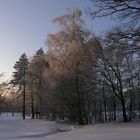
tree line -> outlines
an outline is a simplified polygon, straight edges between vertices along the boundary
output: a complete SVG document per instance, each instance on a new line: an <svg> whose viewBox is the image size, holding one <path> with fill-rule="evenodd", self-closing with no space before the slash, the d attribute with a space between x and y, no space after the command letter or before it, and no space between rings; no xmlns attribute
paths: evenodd
<svg viewBox="0 0 140 140"><path fill-rule="evenodd" d="M125 122L140 118L140 75L139 30L139 22L136 18L140 12L140 3L135 0L128 1L124 0L119 1L109 0L104 1L100 0L96 2L98 8L95 12L90 6L88 13L91 16L102 17L115 14L116 19L124 18L124 23L119 25L119 27L115 27L108 32L102 37L98 37L85 27L85 22L82 18L82 12L79 8L67 9L67 13L57 18L52 21L60 26L60 30L57 33L48 35L46 43L48 51L44 52L42 48L37 51L35 55L28 59L25 52L14 65L15 72L13 72L13 78L10 82L16 89L20 99L22 99L22 114L24 119L27 112L31 113L32 119L37 118L45 118L54 120L59 119L72 121L81 124L90 124L94 122L104 122L122 120ZM91 2L95 4L95 0ZM133 23L135 20L135 27Z"/></svg>

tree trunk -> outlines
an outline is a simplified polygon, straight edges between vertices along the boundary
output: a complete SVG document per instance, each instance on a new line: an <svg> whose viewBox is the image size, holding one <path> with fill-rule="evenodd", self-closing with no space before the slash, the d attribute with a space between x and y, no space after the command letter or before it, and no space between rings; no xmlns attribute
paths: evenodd
<svg viewBox="0 0 140 140"><path fill-rule="evenodd" d="M132 112L133 102L132 91L130 91L130 99L129 112L129 122L131 122L132 118Z"/></svg>
<svg viewBox="0 0 140 140"><path fill-rule="evenodd" d="M116 106L115 99L113 99L113 120L116 121Z"/></svg>
<svg viewBox="0 0 140 140"><path fill-rule="evenodd" d="M139 107L139 119L140 117L140 102L139 105L138 109Z"/></svg>
<svg viewBox="0 0 140 140"><path fill-rule="evenodd" d="M33 90L33 86L32 88L33 83L31 83L31 109L32 115L31 119L34 119L35 115L34 110L34 103Z"/></svg>
<svg viewBox="0 0 140 140"><path fill-rule="evenodd" d="M97 121L97 117L96 104L96 100L94 98L94 112L95 120L95 124Z"/></svg>
<svg viewBox="0 0 140 140"><path fill-rule="evenodd" d="M83 125L84 124L82 116L81 103L80 93L79 84L78 74L76 74L76 89L78 101L78 121L79 125Z"/></svg>
<svg viewBox="0 0 140 140"><path fill-rule="evenodd" d="M123 114L123 121L126 122L128 121L126 113L126 109L124 100L122 98L121 102Z"/></svg>
<svg viewBox="0 0 140 140"><path fill-rule="evenodd" d="M131 122L132 118L132 111L134 104L135 99L134 101L135 97L134 92L134 86L133 81L130 81L129 84L130 89L131 87L130 92L130 99L129 112L129 122ZM131 73L131 75L132 75L132 74Z"/></svg>
<svg viewBox="0 0 140 140"><path fill-rule="evenodd" d="M41 120L42 114L42 110L43 112L42 107L42 75L40 75L39 80L39 84L38 88L39 92L38 100L39 104L38 102L39 106L38 110L39 109L38 112L39 111L38 114L39 112L39 117Z"/></svg>
<svg viewBox="0 0 140 140"><path fill-rule="evenodd" d="M105 123L107 121L107 117L106 104L105 92L104 85L104 81L103 84L103 98L104 110L104 117Z"/></svg>
<svg viewBox="0 0 140 140"><path fill-rule="evenodd" d="M23 83L24 81L23 86L23 119L25 119L25 110L26 110L25 106L25 102L26 90L26 66L24 64L24 76L23 74L24 78L24 79Z"/></svg>
<svg viewBox="0 0 140 140"><path fill-rule="evenodd" d="M22 116L23 114L23 119L25 119L25 83L23 86L23 109Z"/></svg>
<svg viewBox="0 0 140 140"><path fill-rule="evenodd" d="M103 122L102 113L102 102L100 100L99 107L99 121L102 122Z"/></svg>

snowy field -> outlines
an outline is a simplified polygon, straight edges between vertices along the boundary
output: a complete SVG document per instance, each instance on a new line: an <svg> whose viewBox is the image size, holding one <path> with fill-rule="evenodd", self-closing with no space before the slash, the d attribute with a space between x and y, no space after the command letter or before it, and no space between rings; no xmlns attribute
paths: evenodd
<svg viewBox="0 0 140 140"><path fill-rule="evenodd" d="M33 120L28 119L26 120L21 120L23 119L19 117L1 116L0 117L0 140L140 140L140 123L131 123L104 124L100 124L87 126L81 127L77 127L73 129L72 130L73 126L67 125L62 123L62 124L47 121ZM70 130L72 131L67 131Z"/></svg>

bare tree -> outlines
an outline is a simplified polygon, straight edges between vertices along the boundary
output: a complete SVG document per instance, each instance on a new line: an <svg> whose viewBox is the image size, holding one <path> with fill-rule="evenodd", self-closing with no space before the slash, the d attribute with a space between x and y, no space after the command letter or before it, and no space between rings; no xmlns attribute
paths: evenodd
<svg viewBox="0 0 140 140"><path fill-rule="evenodd" d="M112 36L117 37L119 37L120 43L123 39L128 41L129 44L130 42L131 48L133 51L137 51L140 49L139 45L140 39L140 31L139 29L140 25L139 21L140 13L140 4L139 0L91 0L93 4L94 5L89 8L89 13L93 18L98 17L102 17L111 16L116 19L118 20L119 18L119 23L120 23L118 28L115 28L114 32L112 32Z"/></svg>
<svg viewBox="0 0 140 140"><path fill-rule="evenodd" d="M91 94L88 94L89 90L86 95L86 86L88 82L91 83L87 80L87 76L90 71L91 67L90 63L91 59L95 59L96 57L96 50L99 46L99 40L92 35L84 26L84 22L81 18L82 13L81 12L78 8L73 8L75 9L68 9L68 13L55 19L54 22L55 22L61 25L61 31L55 34L51 35L48 36L48 38L47 42L49 49L48 54L50 54L53 56L53 60L50 61L50 69L52 69L54 75L55 81L55 88L57 89L61 87L60 93L63 98L68 101L69 100L68 104L63 104L63 110L65 106L69 110L69 114L71 114L71 118L75 118L74 117L78 120L79 124L84 124L89 122L89 116L91 116L91 109L90 102ZM69 83L69 84L71 88L70 90L67 83ZM71 99L68 93L70 93L72 97ZM72 106L74 111L72 114ZM67 92L68 96L64 93ZM61 102L62 103L62 99Z"/></svg>

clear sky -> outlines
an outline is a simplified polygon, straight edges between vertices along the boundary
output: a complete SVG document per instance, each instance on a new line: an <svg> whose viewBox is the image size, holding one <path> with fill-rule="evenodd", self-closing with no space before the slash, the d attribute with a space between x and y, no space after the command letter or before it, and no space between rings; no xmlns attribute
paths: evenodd
<svg viewBox="0 0 140 140"><path fill-rule="evenodd" d="M0 0L0 73L5 72L8 76L12 73L14 64L17 61L21 54L25 53L29 56L31 56L37 50L40 48L45 46L45 40L47 39L47 35L50 33L56 32L58 29L57 25L53 24L52 21L55 17L59 16L64 14L66 8L74 7L78 7L85 12L86 8L90 5L90 0ZM87 22L88 28L92 29L95 34L100 34L105 30L109 29L113 22L112 22L107 19L105 19L91 20L85 13L83 17L87 20Z"/></svg>

